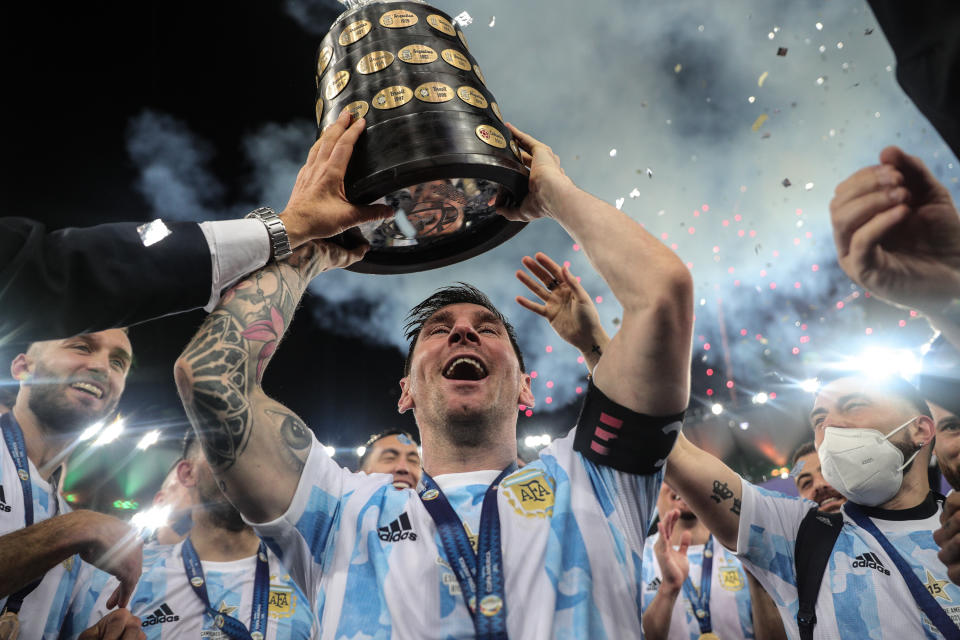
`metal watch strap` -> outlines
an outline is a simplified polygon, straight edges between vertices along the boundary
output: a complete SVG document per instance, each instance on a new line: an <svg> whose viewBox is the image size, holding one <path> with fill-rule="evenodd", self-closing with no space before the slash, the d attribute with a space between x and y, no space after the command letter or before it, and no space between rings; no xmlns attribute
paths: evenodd
<svg viewBox="0 0 960 640"><path fill-rule="evenodd" d="M278 261L283 260L292 255L292 251L287 233L283 222L278 216L274 210L268 207L259 207L245 216L247 218L254 218L260 220L265 226L269 235L271 246L271 255L274 260Z"/></svg>

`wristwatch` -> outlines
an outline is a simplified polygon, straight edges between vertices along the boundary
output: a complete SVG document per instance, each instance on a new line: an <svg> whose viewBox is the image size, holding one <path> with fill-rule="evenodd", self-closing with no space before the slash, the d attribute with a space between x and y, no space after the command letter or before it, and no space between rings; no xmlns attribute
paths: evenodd
<svg viewBox="0 0 960 640"><path fill-rule="evenodd" d="M268 207L259 207L246 215L245 218L252 218L260 220L265 226L269 235L271 246L271 255L273 259L277 261L284 260L293 254L287 233L283 222L279 217L274 210Z"/></svg>

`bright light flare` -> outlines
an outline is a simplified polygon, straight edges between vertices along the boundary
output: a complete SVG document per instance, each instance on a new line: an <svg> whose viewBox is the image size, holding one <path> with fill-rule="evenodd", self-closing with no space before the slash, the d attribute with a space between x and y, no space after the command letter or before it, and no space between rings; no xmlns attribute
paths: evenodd
<svg viewBox="0 0 960 640"><path fill-rule="evenodd" d="M159 528L167 525L172 509L172 505L169 504L161 506L153 507L137 513L132 516L130 522L138 531L142 531L149 534Z"/></svg>
<svg viewBox="0 0 960 640"><path fill-rule="evenodd" d="M722 404L718 403L714 403L711 407L711 412L715 415L720 415L723 411L724 409Z"/></svg>
<svg viewBox="0 0 960 640"><path fill-rule="evenodd" d="M800 388L805 392L814 394L817 393L820 387L820 383L818 379L814 378L809 378L799 383Z"/></svg>
<svg viewBox="0 0 960 640"><path fill-rule="evenodd" d="M768 394L764 392L759 392L753 396L752 401L755 404L762 405L767 403L769 399Z"/></svg>
<svg viewBox="0 0 960 640"><path fill-rule="evenodd" d="M87 427L80 435L78 440L81 442L89 440L94 437L100 432L104 425L104 421L99 421Z"/></svg>
<svg viewBox="0 0 960 640"><path fill-rule="evenodd" d="M356 454L358 457L362 457L365 453L366 451L366 447L364 446L360 446L356 448Z"/></svg>
<svg viewBox="0 0 960 640"><path fill-rule="evenodd" d="M898 376L909 380L921 372L921 359L911 350L902 348L898 349L878 346L872 346L864 350L860 355L849 359L840 366L847 368L853 368L872 378L883 378L893 376Z"/></svg>
<svg viewBox="0 0 960 640"><path fill-rule="evenodd" d="M125 426L125 422L123 418L119 416L102 430L97 438L92 445L94 447L106 445L114 441L123 433Z"/></svg>
<svg viewBox="0 0 960 640"><path fill-rule="evenodd" d="M331 458L335 456L336 450L334 447L330 446L324 446L324 449L327 454Z"/></svg>
<svg viewBox="0 0 960 640"><path fill-rule="evenodd" d="M543 434L539 435L530 435L525 437L523 441L524 445L529 448L535 448L549 445L552 440L550 434Z"/></svg>
<svg viewBox="0 0 960 640"><path fill-rule="evenodd" d="M141 450L145 450L159 441L160 435L160 430L152 430L144 435L137 445L137 449Z"/></svg>

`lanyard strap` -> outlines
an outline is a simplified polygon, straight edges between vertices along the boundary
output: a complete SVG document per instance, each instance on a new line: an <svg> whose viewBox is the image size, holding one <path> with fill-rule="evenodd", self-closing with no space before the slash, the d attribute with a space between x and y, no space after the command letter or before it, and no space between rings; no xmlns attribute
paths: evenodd
<svg viewBox="0 0 960 640"><path fill-rule="evenodd" d="M701 568L701 584L699 592L695 588L688 574L683 584L684 593L692 607L702 634L710 633L712 629L711 617L709 604L712 580L713 540L711 535L704 546L703 557Z"/></svg>
<svg viewBox="0 0 960 640"><path fill-rule="evenodd" d="M912 568L870 518L855 504L849 502L843 507L847 514L862 528L874 537L894 563L902 576L918 606L944 637L953 640L960 639L960 629L937 603L933 597L917 577Z"/></svg>
<svg viewBox="0 0 960 640"><path fill-rule="evenodd" d="M477 553L474 552L462 522L435 481L425 472L422 477L423 489L419 494L423 504L437 526L442 545L460 585L462 594L472 617L477 638L484 640L507 640L505 591L497 493L500 481L516 469L516 463L505 468L487 489L482 505Z"/></svg>
<svg viewBox="0 0 960 640"><path fill-rule="evenodd" d="M7 448L14 462L21 485L23 497L25 527L31 526L34 522L34 510L32 486L25 442L22 431L10 412L0 417L0 425ZM9 612L15 614L19 612L26 597L40 585L42 577L9 596L3 608L2 613Z"/></svg>
<svg viewBox="0 0 960 640"><path fill-rule="evenodd" d="M252 610L249 631L240 620L233 616L213 608L210 604L201 562L189 537L182 544L181 553L186 573L192 588L205 607L207 613L213 618L214 624L233 640L261 640L265 637L269 599L269 568L265 543L261 541L257 554Z"/></svg>

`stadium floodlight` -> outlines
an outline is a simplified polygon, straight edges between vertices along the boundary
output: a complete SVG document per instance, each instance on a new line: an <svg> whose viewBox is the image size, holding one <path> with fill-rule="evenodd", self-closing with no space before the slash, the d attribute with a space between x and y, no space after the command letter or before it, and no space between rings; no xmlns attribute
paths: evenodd
<svg viewBox="0 0 960 640"><path fill-rule="evenodd" d="M334 447L330 446L325 446L324 449L327 454L331 458L335 456L336 450Z"/></svg>
<svg viewBox="0 0 960 640"><path fill-rule="evenodd" d="M137 449L141 450L145 450L159 441L160 435L160 430L152 430L144 435L137 445Z"/></svg>
<svg viewBox="0 0 960 640"><path fill-rule="evenodd" d="M552 439L550 435L548 434L542 434L540 437L540 443L544 446L546 446L550 444Z"/></svg>
<svg viewBox="0 0 960 640"><path fill-rule="evenodd" d="M81 442L89 440L95 436L100 432L104 425L104 421L97 421L86 428L81 434L77 440Z"/></svg>
<svg viewBox="0 0 960 640"><path fill-rule="evenodd" d="M723 411L723 405L719 403L714 403L711 407L711 412L715 415L720 415Z"/></svg>
<svg viewBox="0 0 960 640"><path fill-rule="evenodd" d="M365 453L366 451L366 447L364 446L358 446L356 449L356 454L358 457L362 457Z"/></svg>
<svg viewBox="0 0 960 640"><path fill-rule="evenodd" d="M763 392L759 392L753 396L752 400L754 404L758 404L761 405L766 403L769 399L768 393Z"/></svg>
<svg viewBox="0 0 960 640"><path fill-rule="evenodd" d="M539 445L540 440L539 436L528 435L524 439L524 446L530 448L534 448Z"/></svg>
<svg viewBox="0 0 960 640"><path fill-rule="evenodd" d="M123 418L118 416L115 420L105 427L99 434L92 446L96 447L108 444L116 440L123 433L125 426L125 422Z"/></svg>
<svg viewBox="0 0 960 640"><path fill-rule="evenodd" d="M921 372L921 359L911 350L902 348L898 349L878 346L870 346L857 356L849 359L840 364L840 368L854 368L869 377L878 378L897 376L909 380Z"/></svg>
<svg viewBox="0 0 960 640"><path fill-rule="evenodd" d="M137 530L149 533L163 526L167 525L172 509L172 505L168 504L161 506L153 507L137 513L132 516L130 522Z"/></svg>
<svg viewBox="0 0 960 640"><path fill-rule="evenodd" d="M799 383L800 388L807 393L811 393L815 394L819 390L820 384L818 378L810 378L806 379Z"/></svg>

